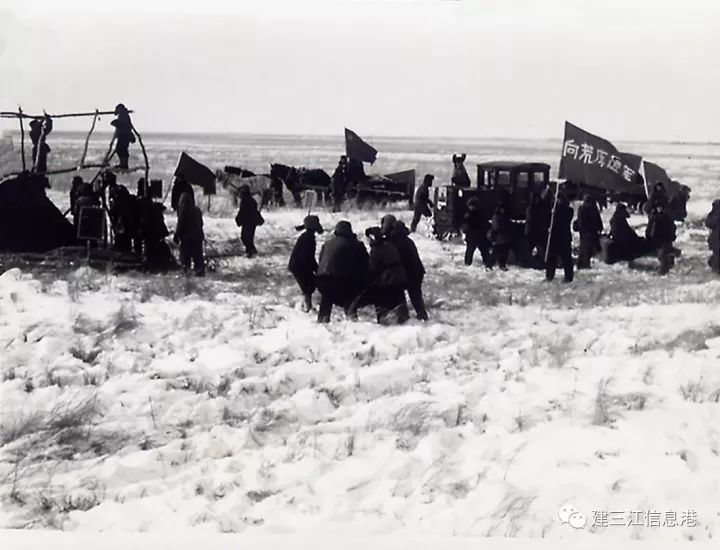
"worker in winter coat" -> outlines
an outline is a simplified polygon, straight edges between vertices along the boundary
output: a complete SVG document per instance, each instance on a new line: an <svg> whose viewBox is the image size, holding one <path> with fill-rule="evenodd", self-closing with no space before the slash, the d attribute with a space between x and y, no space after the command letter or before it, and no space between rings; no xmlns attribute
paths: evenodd
<svg viewBox="0 0 720 550"><path fill-rule="evenodd" d="M411 303L416 313L417 320L428 321L428 316L422 293L422 285L424 277L426 271L418 253L416 245L409 236L409 230L405 224L401 221L396 221L389 233L389 239L396 249L399 255L407 277L406 289Z"/></svg>
<svg viewBox="0 0 720 550"><path fill-rule="evenodd" d="M171 208L177 212L180 197L184 193L188 193L194 196L194 192L192 186L185 178L182 174L175 176L171 191Z"/></svg>
<svg viewBox="0 0 720 550"><path fill-rule="evenodd" d="M331 178L331 194L333 202L333 212L338 212L342 211L342 205L346 192L347 185L349 180L349 169L348 160L346 155L342 155L334 172Z"/></svg>
<svg viewBox="0 0 720 550"><path fill-rule="evenodd" d="M180 245L180 261L187 273L192 265L196 276L203 276L205 272L204 252L203 248L204 244L203 215L201 211L195 204L193 196L188 193L183 193L179 199L177 224L174 235L173 240Z"/></svg>
<svg viewBox="0 0 720 550"><path fill-rule="evenodd" d="M524 231L528 247L530 254L537 253L538 257L544 258L548 237L548 230L550 219L550 210L547 201L543 199L539 193L533 193L530 199L530 203L526 211L526 218Z"/></svg>
<svg viewBox="0 0 720 550"><path fill-rule="evenodd" d="M569 283L573 281L574 275L572 252L572 239L571 226L574 214L574 210L570 205L566 195L561 192L558 196L554 214L551 213L551 224L549 228L549 245L546 254L546 280L553 281L558 262L562 264L564 271L564 282Z"/></svg>
<svg viewBox="0 0 720 550"><path fill-rule="evenodd" d="M367 229L365 233L370 245L368 280L367 288L356 299L351 306L349 315L353 316L358 308L371 304L375 306L377 322L384 325L405 323L409 317L404 290L407 284L407 276L397 249L388 239L384 238L380 227L372 227Z"/></svg>
<svg viewBox="0 0 720 550"><path fill-rule="evenodd" d="M324 243L320 251L316 279L317 288L321 295L321 300L318 315L318 323L329 323L333 305L338 305L345 309L346 314L351 315L350 307L353 301L367 285L368 267L369 259L367 251L363 243L358 240L349 221L341 220L336 224L333 236Z"/></svg>
<svg viewBox="0 0 720 550"><path fill-rule="evenodd" d="M47 172L47 156L51 149L46 141L47 136L52 132L53 126L52 118L46 115L43 119L33 119L29 124L30 127L29 136L32 143L32 156L34 171L37 173L43 174Z"/></svg>
<svg viewBox="0 0 720 550"><path fill-rule="evenodd" d="M708 246L711 252L711 255L708 261L708 264L714 273L720 274L720 198L712 202L712 208L705 221L705 226L710 229L710 233L708 237Z"/></svg>
<svg viewBox="0 0 720 550"><path fill-rule="evenodd" d="M241 240L246 250L246 254L248 258L252 258L258 253L254 243L255 232L257 227L263 224L264 220L258 208L257 201L252 197L249 185L242 185L239 196L240 200L239 210L235 218L236 225L241 228Z"/></svg>
<svg viewBox="0 0 720 550"><path fill-rule="evenodd" d="M135 137L133 133L133 127L129 113L124 104L120 103L115 107L114 113L117 118L110 123L115 127L116 151L119 161L118 168L123 169L128 169L129 153L129 144L135 142Z"/></svg>
<svg viewBox="0 0 720 550"><path fill-rule="evenodd" d="M497 263L502 271L507 271L507 261L512 242L512 226L504 204L498 204L491 220L490 237L492 250L488 266L492 268Z"/></svg>
<svg viewBox="0 0 720 550"><path fill-rule="evenodd" d="M591 259L600 249L600 244L599 239L603 229L603 224L596 200L591 196L586 196L583 202L579 208L577 218L574 225L574 229L579 232L580 238L579 252L577 262L577 269L589 269L591 266Z"/></svg>
<svg viewBox="0 0 720 550"><path fill-rule="evenodd" d="M471 197L466 204L466 210L463 217L463 222L461 226L461 230L465 235L466 248L465 252L464 261L465 265L472 265L474 254L476 249L480 251L482 259L484 265L489 268L491 260L490 249L490 243L488 239L488 233L490 229L490 223L487 217L481 209L480 200L476 197Z"/></svg>
<svg viewBox="0 0 720 550"><path fill-rule="evenodd" d="M433 174L426 174L421 185L420 185L415 194L414 201L414 211L410 229L411 232L415 232L422 216L428 217L432 217L432 211L433 203L430 198L430 188L432 185L434 178Z"/></svg>
<svg viewBox="0 0 720 550"><path fill-rule="evenodd" d="M668 273L670 269L674 264L673 243L676 238L676 229L674 221L666 211L665 206L662 202L656 202L650 215L648 224L646 230L646 237L648 246L651 250L655 250L660 264L658 272L662 275Z"/></svg>
<svg viewBox="0 0 720 550"><path fill-rule="evenodd" d="M316 288L316 283L315 279L318 267L315 255L316 251L316 235L324 232L317 215L307 215L301 226L296 226L297 231L304 230L297 240L290 255L288 267L299 286L303 295L303 305L304 311L308 312L312 310L312 295Z"/></svg>
<svg viewBox="0 0 720 550"><path fill-rule="evenodd" d="M614 251L613 256L618 260L624 260L631 261L643 254L647 247L644 238L640 237L630 225L628 221L630 215L625 204L619 203L610 220L610 236Z"/></svg>

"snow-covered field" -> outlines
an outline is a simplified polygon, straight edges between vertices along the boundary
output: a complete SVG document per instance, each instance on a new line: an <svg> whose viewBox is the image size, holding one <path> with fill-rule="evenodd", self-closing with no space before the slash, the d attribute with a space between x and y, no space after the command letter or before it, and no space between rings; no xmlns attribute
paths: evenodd
<svg viewBox="0 0 720 550"><path fill-rule="evenodd" d="M712 200L720 162L720 147L704 146L703 153L687 158L688 146L646 144L647 155L694 188L688 221L678 230L682 257L668 276L595 261L593 270L579 273L574 284L545 283L541 272L512 268L505 274L462 265L463 246L432 240L425 225L415 239L428 272L424 289L432 322L380 328L368 309L353 323L334 310L331 325L319 325L300 309L299 293L285 266L303 210L269 210L257 237L259 258L227 257L206 279L104 273L80 267L62 275L11 269L0 274L0 527L43 527L83 531L157 531L195 529L252 534L378 534L682 540L710 539L720 535L720 280L707 269L704 219ZM239 236L227 204L217 200L206 217L207 239L216 246L234 245ZM413 166L416 159L446 178L449 162L411 143L377 171ZM328 230L342 217L351 220L356 233L378 223L382 212L320 212L321 221ZM492 157L553 159L542 146L507 146ZM586 518L585 529L575 529L557 519L560 507L572 505ZM661 527L630 525L633 512L660 512ZM601 527L601 512L624 512L624 526ZM469 153L468 165L491 155L461 148ZM186 149L212 165L209 151ZM316 166L329 164L324 154L314 156ZM679 526L664 526L675 511ZM409 211L394 213L409 223Z"/></svg>

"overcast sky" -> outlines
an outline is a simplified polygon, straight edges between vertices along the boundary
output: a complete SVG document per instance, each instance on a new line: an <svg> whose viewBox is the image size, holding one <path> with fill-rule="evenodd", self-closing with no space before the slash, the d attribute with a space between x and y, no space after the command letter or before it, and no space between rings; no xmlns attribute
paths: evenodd
<svg viewBox="0 0 720 550"><path fill-rule="evenodd" d="M150 0L80 1L0 0L0 57L0 109L54 112L111 108L120 100L136 111L134 121L140 131L205 131L340 134L345 125L365 136L561 137L565 119L611 140L642 139L720 141L720 2L716 0L605 0L594 2L575 0L262 0L154 2ZM85 129L87 121L78 125L58 124L56 128Z"/></svg>

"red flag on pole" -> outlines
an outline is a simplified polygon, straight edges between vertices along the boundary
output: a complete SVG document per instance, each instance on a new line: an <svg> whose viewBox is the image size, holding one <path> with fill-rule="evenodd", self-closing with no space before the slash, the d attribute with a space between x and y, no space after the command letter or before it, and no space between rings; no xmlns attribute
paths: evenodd
<svg viewBox="0 0 720 550"><path fill-rule="evenodd" d="M590 133L566 121L564 138L558 177L568 180L613 191L636 193L643 190L637 186L641 183L638 174L642 160L640 156L619 151L612 143L600 137Z"/></svg>
<svg viewBox="0 0 720 550"><path fill-rule="evenodd" d="M375 162L378 151L368 144L353 131L346 128L345 129L346 153L349 158L372 164Z"/></svg>

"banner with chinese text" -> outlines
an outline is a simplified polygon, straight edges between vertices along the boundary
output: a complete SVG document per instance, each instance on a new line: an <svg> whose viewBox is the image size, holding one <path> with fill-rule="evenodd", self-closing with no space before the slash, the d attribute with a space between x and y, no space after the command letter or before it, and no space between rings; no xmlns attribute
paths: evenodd
<svg viewBox="0 0 720 550"><path fill-rule="evenodd" d="M559 178L613 191L645 194L638 174L642 158L637 155L618 151L609 141L588 132L566 121L559 173Z"/></svg>

